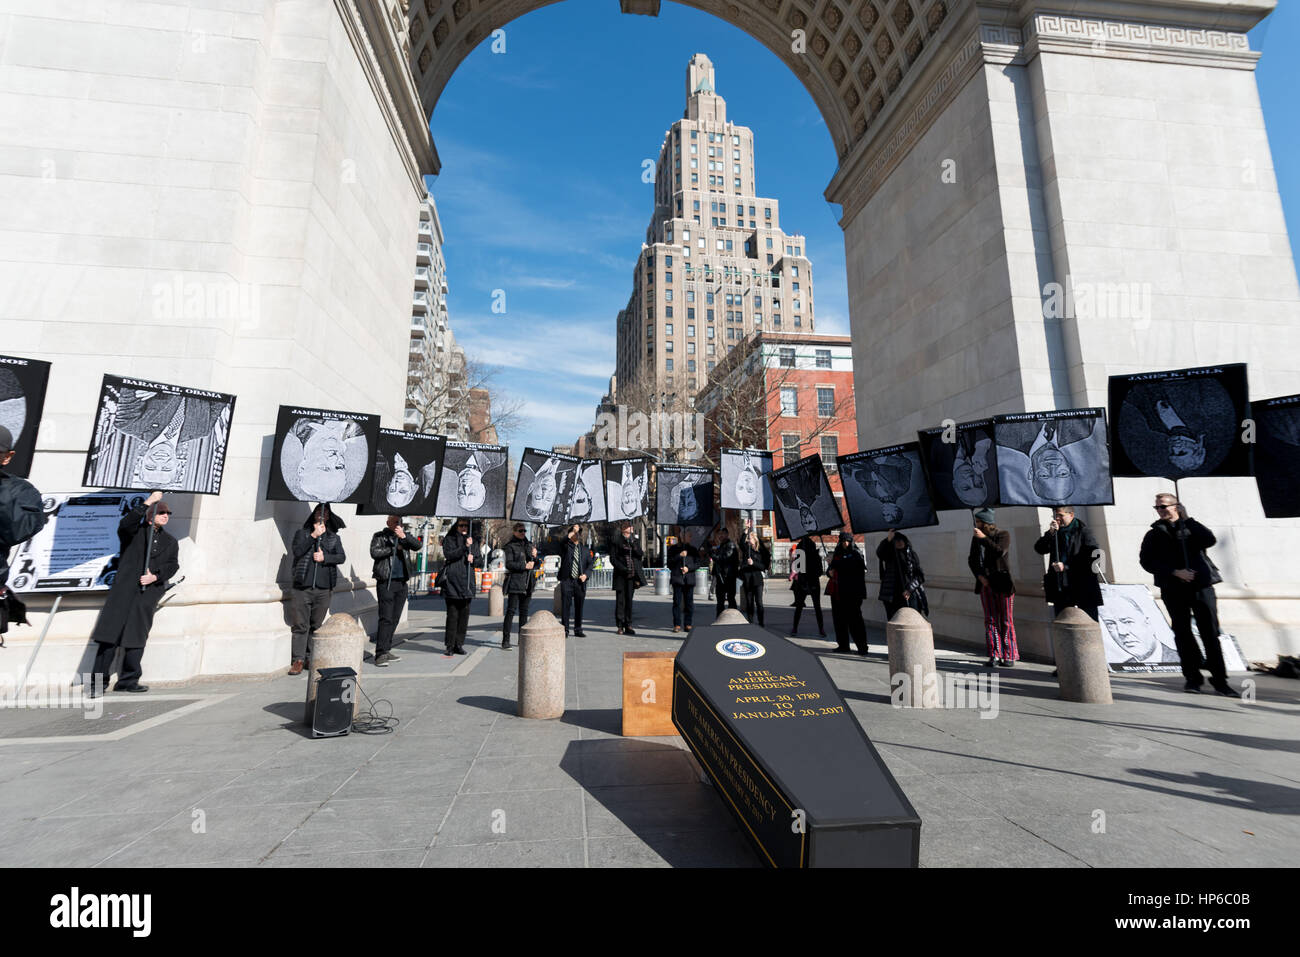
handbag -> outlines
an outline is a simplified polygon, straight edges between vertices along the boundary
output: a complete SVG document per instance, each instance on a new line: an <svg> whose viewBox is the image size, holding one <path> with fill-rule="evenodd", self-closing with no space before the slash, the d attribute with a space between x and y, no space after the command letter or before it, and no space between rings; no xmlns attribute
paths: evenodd
<svg viewBox="0 0 1300 957"><path fill-rule="evenodd" d="M828 597L834 597L837 593L837 571L831 571L825 591Z"/></svg>

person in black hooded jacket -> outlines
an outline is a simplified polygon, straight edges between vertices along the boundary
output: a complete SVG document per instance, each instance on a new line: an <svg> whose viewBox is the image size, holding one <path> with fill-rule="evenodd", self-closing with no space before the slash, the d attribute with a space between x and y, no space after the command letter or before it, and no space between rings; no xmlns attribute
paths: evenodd
<svg viewBox="0 0 1300 957"><path fill-rule="evenodd" d="M465 655L464 643L468 625L469 611L475 588L474 565L481 563L475 554L468 519L461 518L442 540L444 564L438 583L446 603L444 656Z"/></svg>
<svg viewBox="0 0 1300 957"><path fill-rule="evenodd" d="M924 586L925 577L917 556L906 535L891 529L886 538L881 540L876 550L880 580L879 599L884 606L886 621L890 620L898 610L905 606L911 607L928 617L929 608Z"/></svg>
<svg viewBox="0 0 1300 957"><path fill-rule="evenodd" d="M375 641L374 664L379 667L385 667L392 661L401 659L391 651L395 631L408 598L408 580L413 573L414 561L410 554L419 550L419 540L403 524L399 515L389 515L384 528L373 534L370 546L378 605L378 626Z"/></svg>
<svg viewBox="0 0 1300 957"><path fill-rule="evenodd" d="M694 590L696 583L696 571L702 559L699 550L683 538L681 542L670 547L668 560L673 597L673 632L680 632L683 626L688 633L693 627L693 614Z"/></svg>
<svg viewBox="0 0 1300 957"><path fill-rule="evenodd" d="M750 621L763 626L765 614L763 599L763 593L766 575L771 563L771 555L770 548L761 543L756 533L750 531L739 547L739 559L738 568L744 606L744 616Z"/></svg>
<svg viewBox="0 0 1300 957"><path fill-rule="evenodd" d="M301 674L310 651L310 638L325 620L338 576L337 567L347 559L338 531L346 525L335 515L328 504L320 504L312 511L302 527L296 531L291 544L292 578L289 600L292 640L292 660L289 675Z"/></svg>
<svg viewBox="0 0 1300 957"><path fill-rule="evenodd" d="M865 562L850 533L842 531L829 563L830 584L826 587L831 599L831 609L838 651L850 652L850 638L856 646L858 655L867 656L868 644L861 607L866 595Z"/></svg>
<svg viewBox="0 0 1300 957"><path fill-rule="evenodd" d="M791 550L792 578L792 588L795 600L795 608L790 636L795 637L806 599L810 599L815 613L820 636L826 638L821 602L820 578L823 573L823 564L816 545L810 536L806 535L799 539L795 548Z"/></svg>
<svg viewBox="0 0 1300 957"><path fill-rule="evenodd" d="M538 567L538 548L528 540L526 526L521 522L516 522L513 527L513 536L504 549L504 562L507 574L504 590L506 603L504 613L502 650L512 650L510 635L512 622L517 612L519 617L519 635L521 641L522 629L529 616L529 608L537 576L535 572Z"/></svg>

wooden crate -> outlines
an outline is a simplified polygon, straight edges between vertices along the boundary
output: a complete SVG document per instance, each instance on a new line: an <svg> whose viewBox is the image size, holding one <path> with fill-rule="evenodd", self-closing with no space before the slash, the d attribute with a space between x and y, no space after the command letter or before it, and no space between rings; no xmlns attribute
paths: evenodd
<svg viewBox="0 0 1300 957"><path fill-rule="evenodd" d="M625 652L623 658L623 707L622 736L674 736L678 733L671 720L673 669L676 652Z"/></svg>

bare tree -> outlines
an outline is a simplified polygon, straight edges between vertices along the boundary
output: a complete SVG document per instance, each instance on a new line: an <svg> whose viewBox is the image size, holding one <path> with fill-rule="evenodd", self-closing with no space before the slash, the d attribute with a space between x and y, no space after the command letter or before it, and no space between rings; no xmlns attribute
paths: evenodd
<svg viewBox="0 0 1300 957"><path fill-rule="evenodd" d="M471 439L471 415L475 411L472 393L478 390L487 391L489 419L476 431L481 434L492 428L501 442L527 424L523 400L502 390L497 382L501 370L456 347L449 358L441 359L432 353L425 356L408 382L407 408L414 411L413 421L407 420L417 431L443 434L464 439Z"/></svg>

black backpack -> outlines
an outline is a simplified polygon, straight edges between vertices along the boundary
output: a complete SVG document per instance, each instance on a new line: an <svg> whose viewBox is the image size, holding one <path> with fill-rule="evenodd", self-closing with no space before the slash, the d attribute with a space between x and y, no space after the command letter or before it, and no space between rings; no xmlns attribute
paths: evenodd
<svg viewBox="0 0 1300 957"><path fill-rule="evenodd" d="M33 537L45 526L47 520L39 491L27 481L0 472L0 549L7 550Z"/></svg>

